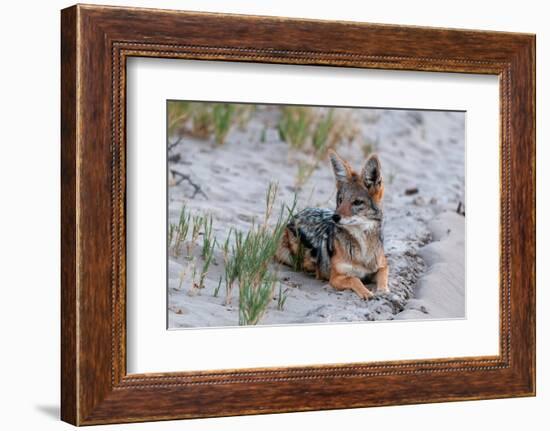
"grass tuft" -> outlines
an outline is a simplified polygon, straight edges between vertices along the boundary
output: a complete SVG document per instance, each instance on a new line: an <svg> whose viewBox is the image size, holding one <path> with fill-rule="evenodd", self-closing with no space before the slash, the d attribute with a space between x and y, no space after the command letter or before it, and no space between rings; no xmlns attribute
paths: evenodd
<svg viewBox="0 0 550 431"><path fill-rule="evenodd" d="M203 218L202 224L203 228L203 243L201 255L202 259L207 259L208 256L211 255L216 244L216 239L213 235L213 219L212 215L210 215Z"/></svg>
<svg viewBox="0 0 550 431"><path fill-rule="evenodd" d="M308 107L298 107L286 106L281 108L281 118L278 125L279 137L284 141L288 143L294 148L302 148L304 145L308 136L312 120L311 111Z"/></svg>
<svg viewBox="0 0 550 431"><path fill-rule="evenodd" d="M278 278L270 271L269 264L274 258L290 215L294 211L295 203L291 209L282 208L272 229L268 228L266 220L261 226L253 227L245 236L241 234L236 236L236 252L233 257L239 286L239 325L253 325L257 324L265 312L270 301ZM266 195L266 219L267 221L273 209L273 203L277 194L278 186L274 184L268 188Z"/></svg>
<svg viewBox="0 0 550 431"><path fill-rule="evenodd" d="M187 102L179 101L169 101L167 108L167 120L168 136L170 137L178 133L183 126L189 119L191 117L192 111L191 103Z"/></svg>
<svg viewBox="0 0 550 431"><path fill-rule="evenodd" d="M204 286L205 279L208 273L209 268L212 262L216 245L216 239L213 235L213 220L212 215L207 216L209 217L204 217L202 222L203 230L203 245L201 255L204 263L200 274L199 283L198 287L202 289Z"/></svg>
<svg viewBox="0 0 550 431"><path fill-rule="evenodd" d="M234 125L238 126L241 130L245 129L255 109L255 106L242 105L227 103L193 102L171 101L168 105L168 136L173 137L177 135L189 135L199 139L213 139L217 144L223 145L229 133Z"/></svg>
<svg viewBox="0 0 550 431"><path fill-rule="evenodd" d="M190 256L192 255L193 251L197 244L198 238L201 232L201 229L205 221L205 217L201 215L194 215L192 218L192 223L191 236L187 244L187 255Z"/></svg>
<svg viewBox="0 0 550 431"><path fill-rule="evenodd" d="M314 129L312 137L312 143L314 148L316 152L320 157L324 156L328 148L327 147L329 136L334 124L333 117L334 109L329 109L328 113L319 120Z"/></svg>
<svg viewBox="0 0 550 431"><path fill-rule="evenodd" d="M181 253L182 244L186 241L191 221L191 215L188 213L185 205L183 205L181 210L179 219L177 225L171 224L169 230L169 240L168 244L172 246L172 251L174 256L178 257ZM174 244L172 245L172 241Z"/></svg>
<svg viewBox="0 0 550 431"><path fill-rule="evenodd" d="M277 300L277 308L280 312L284 310L284 306L286 302L288 295L289 288L287 288L283 289L281 282L279 285L279 290Z"/></svg>
<svg viewBox="0 0 550 431"><path fill-rule="evenodd" d="M214 133L215 139L218 144L223 144L230 129L232 124L232 120L234 116L235 110L235 106L232 104L222 103L224 104L214 104L212 110L212 120L214 129Z"/></svg>

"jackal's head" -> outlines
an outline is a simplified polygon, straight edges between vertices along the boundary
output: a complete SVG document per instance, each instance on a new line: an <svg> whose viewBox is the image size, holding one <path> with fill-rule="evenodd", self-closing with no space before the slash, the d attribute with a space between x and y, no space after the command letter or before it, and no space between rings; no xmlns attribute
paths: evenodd
<svg viewBox="0 0 550 431"><path fill-rule="evenodd" d="M337 188L336 203L337 207L333 219L339 225L346 226L371 225L382 220L382 216L381 201L383 196L384 190L381 173L381 166L378 157L374 154L367 159L360 173L355 172L348 162L339 157L336 152L330 151L330 158L335 176Z"/></svg>

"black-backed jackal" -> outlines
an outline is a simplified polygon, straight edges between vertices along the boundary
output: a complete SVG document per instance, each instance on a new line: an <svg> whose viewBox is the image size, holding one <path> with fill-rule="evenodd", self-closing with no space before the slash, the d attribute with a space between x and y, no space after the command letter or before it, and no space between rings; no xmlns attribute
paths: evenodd
<svg viewBox="0 0 550 431"><path fill-rule="evenodd" d="M337 189L336 200L336 210L321 208L306 208L294 216L288 224L276 255L277 261L294 267L299 260L302 269L308 272L314 272L318 278L327 280L336 290L352 289L360 298L369 299L374 295L363 283L375 279L378 293L388 293L388 267L383 246L381 201L384 193L380 161L376 155L371 155L364 165L360 173L355 172L349 164L338 156L335 152L331 152L330 157L336 180Z"/></svg>

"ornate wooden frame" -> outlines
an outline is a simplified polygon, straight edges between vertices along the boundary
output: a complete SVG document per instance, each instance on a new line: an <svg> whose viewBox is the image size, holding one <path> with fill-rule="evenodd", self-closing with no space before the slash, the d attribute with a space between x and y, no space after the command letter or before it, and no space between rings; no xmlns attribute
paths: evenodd
<svg viewBox="0 0 550 431"><path fill-rule="evenodd" d="M535 395L535 35L261 17L78 5L62 11L61 41L62 171L62 378L61 419L76 425L373 406ZM430 360L258 369L127 375L125 363L125 136L126 58L136 56L369 68L492 74L500 76L501 166L500 355L493 357L467 357Z"/></svg>

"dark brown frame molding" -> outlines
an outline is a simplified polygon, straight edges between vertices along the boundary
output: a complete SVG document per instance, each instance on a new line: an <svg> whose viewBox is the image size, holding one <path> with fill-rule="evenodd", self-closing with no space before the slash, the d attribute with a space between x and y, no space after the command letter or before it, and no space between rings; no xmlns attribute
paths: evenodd
<svg viewBox="0 0 550 431"><path fill-rule="evenodd" d="M62 232L61 419L77 425L313 410L525 396L535 395L535 35L521 34L246 16L160 10L78 5L62 11L61 40ZM468 357L413 361L341 364L336 365L130 375L126 374L125 269L125 151L126 59L131 56L269 63L340 66L362 68L492 74L500 77L501 214L500 219L500 355L492 357Z"/></svg>

